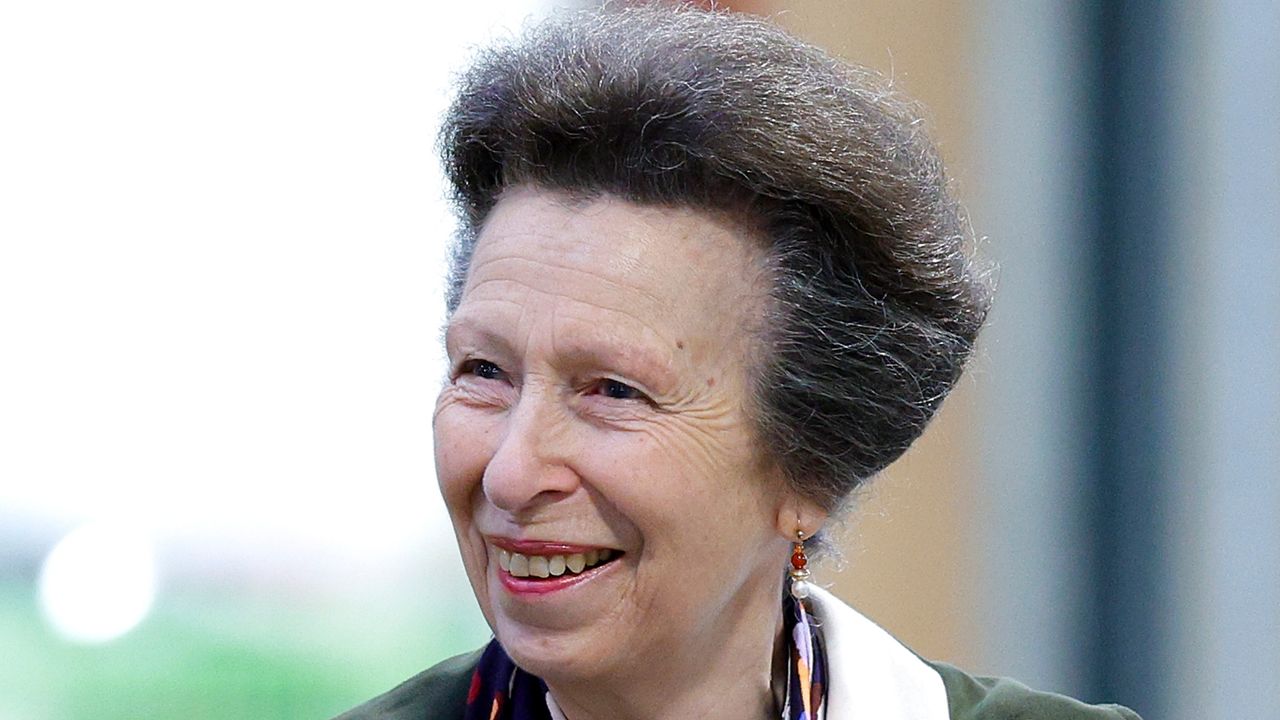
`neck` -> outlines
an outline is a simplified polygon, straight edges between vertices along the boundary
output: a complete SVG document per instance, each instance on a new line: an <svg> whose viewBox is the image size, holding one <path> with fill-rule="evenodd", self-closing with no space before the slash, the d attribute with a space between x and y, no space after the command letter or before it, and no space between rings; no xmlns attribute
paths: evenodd
<svg viewBox="0 0 1280 720"><path fill-rule="evenodd" d="M659 663L652 663L624 676L613 675L579 683L546 681L551 693L568 720L651 720L655 718L696 717L702 720L732 720L777 718L774 683L785 683L787 654L780 603L771 601L765 614L755 607L738 614L735 630L718 636L718 641L693 642L674 650ZM779 593L769 594L766 598L779 598Z"/></svg>

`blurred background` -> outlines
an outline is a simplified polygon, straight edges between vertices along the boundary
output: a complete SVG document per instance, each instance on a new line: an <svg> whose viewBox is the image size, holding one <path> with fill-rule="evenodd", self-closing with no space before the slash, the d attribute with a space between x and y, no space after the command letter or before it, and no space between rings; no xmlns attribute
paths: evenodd
<svg viewBox="0 0 1280 720"><path fill-rule="evenodd" d="M442 374L442 261L452 227L432 144L451 78L472 49L566 3L515 0L457 3L129 2L4 3L0 23L0 719L326 718L489 636L464 578L434 481L429 414ZM721 4L771 16L801 37L882 72L925 105L985 255L1000 266L996 307L972 371L923 440L873 487L844 528L844 558L820 568L818 577L925 656L1093 700L1127 703L1148 718L1280 718L1280 128L1280 6L1268 1L1079 2L761 0Z"/></svg>

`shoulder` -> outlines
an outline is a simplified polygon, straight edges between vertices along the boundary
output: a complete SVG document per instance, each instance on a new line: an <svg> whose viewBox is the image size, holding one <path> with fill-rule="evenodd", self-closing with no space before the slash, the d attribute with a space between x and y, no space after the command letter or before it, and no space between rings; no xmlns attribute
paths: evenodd
<svg viewBox="0 0 1280 720"><path fill-rule="evenodd" d="M1141 720L1129 709L1113 705L1093 706L1060 695L1034 691L1012 680L971 676L949 665L925 661L882 628L828 592L815 588L811 597L814 613L820 624L828 661L827 720L855 720L872 717L882 720Z"/></svg>
<svg viewBox="0 0 1280 720"><path fill-rule="evenodd" d="M1116 705L1089 705L1065 696L1033 690L1015 681L1003 678L977 677L969 675L954 667L943 663L929 663L940 675L946 688L951 720L1140 720L1138 715L1127 708Z"/></svg>
<svg viewBox="0 0 1280 720"><path fill-rule="evenodd" d="M443 720L454 717L462 718L472 673L482 653L478 651L450 658L422 672L389 691L339 716L333 720L401 720L430 718Z"/></svg>

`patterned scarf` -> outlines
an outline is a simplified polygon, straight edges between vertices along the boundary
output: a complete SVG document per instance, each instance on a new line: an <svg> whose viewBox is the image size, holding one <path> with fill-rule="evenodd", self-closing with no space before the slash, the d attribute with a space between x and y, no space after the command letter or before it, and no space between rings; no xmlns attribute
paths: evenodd
<svg viewBox="0 0 1280 720"><path fill-rule="evenodd" d="M551 720L546 699L547 687L540 679L518 668L495 639L486 648L473 674L468 695L465 720ZM822 720L825 715L825 691L826 687L825 654L816 623L803 604L788 597L784 601L785 635L791 639L785 704L779 720Z"/></svg>

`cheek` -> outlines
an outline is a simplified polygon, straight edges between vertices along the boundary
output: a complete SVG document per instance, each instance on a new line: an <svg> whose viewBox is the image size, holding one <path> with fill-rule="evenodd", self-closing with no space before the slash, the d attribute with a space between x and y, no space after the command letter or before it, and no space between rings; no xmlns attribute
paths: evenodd
<svg viewBox="0 0 1280 720"><path fill-rule="evenodd" d="M635 433L600 433L586 443L593 450L579 458L579 474L596 484L609 503L642 533L648 556L688 552L687 545L719 545L741 535L753 536L769 532L768 498L763 496L765 482L743 458L750 452L745 444L733 442L734 437L716 437L679 427L666 426Z"/></svg>
<svg viewBox="0 0 1280 720"><path fill-rule="evenodd" d="M446 406L442 403L435 416L433 430L437 478L442 495L451 518L464 566L481 610L492 628L494 620L491 610L485 578L487 559L484 544L475 530L476 510L475 499L480 491L484 470L493 453L486 439L494 436L484 424L485 418L460 405Z"/></svg>
<svg viewBox="0 0 1280 720"><path fill-rule="evenodd" d="M756 480L750 459L752 451L748 435L737 423L721 418L702 418L695 420L679 420L655 427L644 437L643 448L637 452L649 457L645 465L661 471L663 478L678 479L677 490L683 498L699 501L730 502L741 499L743 486Z"/></svg>
<svg viewBox="0 0 1280 720"><path fill-rule="evenodd" d="M491 429L492 422L483 417L473 417L476 413L468 413L466 408L456 405L441 409L436 415L433 427L436 473L442 495L455 523L463 522L470 514L471 499L480 488L484 470L494 453L490 440L494 436Z"/></svg>

